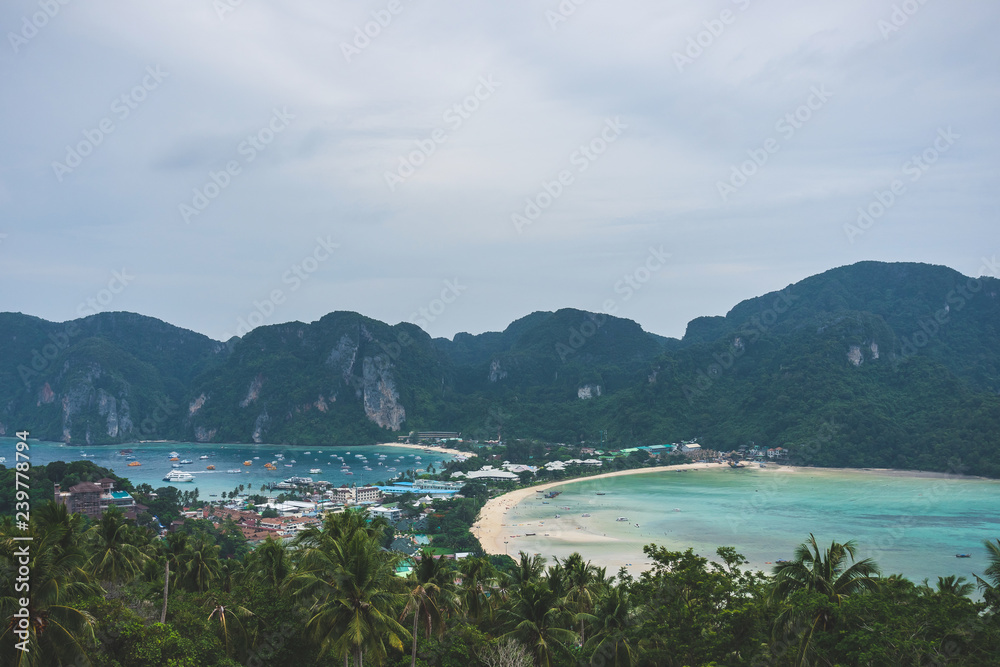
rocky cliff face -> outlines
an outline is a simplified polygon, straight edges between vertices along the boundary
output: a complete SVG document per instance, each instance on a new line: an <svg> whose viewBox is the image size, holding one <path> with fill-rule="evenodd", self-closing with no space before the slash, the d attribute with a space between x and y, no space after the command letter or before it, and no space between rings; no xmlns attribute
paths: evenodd
<svg viewBox="0 0 1000 667"><path fill-rule="evenodd" d="M363 395L365 414L369 419L380 427L398 431L406 416L405 408L399 403L399 395L388 358L379 355L374 357L365 357L363 361Z"/></svg>

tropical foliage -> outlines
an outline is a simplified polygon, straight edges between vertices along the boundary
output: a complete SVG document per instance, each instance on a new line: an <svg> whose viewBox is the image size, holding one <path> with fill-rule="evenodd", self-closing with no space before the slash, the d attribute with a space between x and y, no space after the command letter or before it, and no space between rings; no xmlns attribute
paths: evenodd
<svg viewBox="0 0 1000 667"><path fill-rule="evenodd" d="M25 652L16 650L21 602L16 593L21 544L9 519L0 524L0 664L22 667L67 664L101 667L280 665L373 665L441 667L612 665L619 667L706 665L994 665L1000 650L1000 616L996 597L1000 541L985 544L990 566L975 579L984 600L973 599L976 589L961 577L941 577L934 586L879 574L876 563L857 559L853 541L822 543L812 535L769 574L745 570L746 561L731 547L719 548L714 560L649 544L645 550L653 568L635 577L623 570L611 576L579 554L550 562L537 555L520 553L515 561L472 556L457 562L425 551L411 558L383 549L383 527L355 511L329 515L321 526L305 530L289 544L269 539L248 554L219 558L218 536L200 529L160 538L112 511L93 522L49 502L32 512Z"/></svg>

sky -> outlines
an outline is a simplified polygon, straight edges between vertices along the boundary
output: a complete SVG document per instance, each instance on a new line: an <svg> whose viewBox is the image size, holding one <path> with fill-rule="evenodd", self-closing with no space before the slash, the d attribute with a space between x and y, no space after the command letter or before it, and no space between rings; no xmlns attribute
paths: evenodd
<svg viewBox="0 0 1000 667"><path fill-rule="evenodd" d="M497 330L533 311L571 307L629 318L657 334L680 337L695 316L724 314L737 303L833 268L864 260L927 262L976 276L998 248L1000 99L1000 5L992 0L840 0L836 2L593 0L421 0L176 0L148 3L66 0L5 0L0 11L0 308L60 322L103 310L139 312L221 340L259 325L315 320L334 310L353 310L388 323L415 322L435 337Z"/></svg>

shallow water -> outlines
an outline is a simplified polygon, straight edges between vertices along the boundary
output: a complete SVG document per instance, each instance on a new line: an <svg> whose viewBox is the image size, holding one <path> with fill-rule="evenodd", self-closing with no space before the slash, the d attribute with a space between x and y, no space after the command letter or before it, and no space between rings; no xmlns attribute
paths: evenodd
<svg viewBox="0 0 1000 667"><path fill-rule="evenodd" d="M917 582L929 577L933 585L937 576L982 574L987 564L983 540L1000 538L1000 481L963 478L928 478L850 471L751 469L721 469L674 471L584 481L559 487L564 492L555 499L528 498L507 515L507 549L512 555L520 551L563 557L576 550L597 564L608 565L611 573L624 564L634 571L648 563L641 546L654 542L676 551L690 548L711 560L718 545L735 546L755 567L769 572L775 560L792 558L793 549L814 533L822 549L832 541L857 540L860 558L873 557L886 574L900 573ZM956 559L957 553L970 553L972 558Z"/></svg>

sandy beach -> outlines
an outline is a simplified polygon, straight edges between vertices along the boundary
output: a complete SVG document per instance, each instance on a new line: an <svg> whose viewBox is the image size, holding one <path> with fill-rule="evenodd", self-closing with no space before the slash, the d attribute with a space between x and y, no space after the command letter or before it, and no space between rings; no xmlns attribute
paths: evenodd
<svg viewBox="0 0 1000 667"><path fill-rule="evenodd" d="M717 463L693 463L680 465L619 471L543 484L513 491L489 500L482 509L476 522L471 526L471 531L479 540L485 551L490 554L505 554L504 536L510 531L505 530L507 514L520 502L530 497L534 497L537 492L544 492L555 487L581 482L621 476L689 470L714 469L724 467ZM559 535L562 539L567 539L567 535Z"/></svg>
<svg viewBox="0 0 1000 667"><path fill-rule="evenodd" d="M385 446L408 449L430 451L455 456L474 457L475 453L461 451L459 450L430 445L420 445L397 443L379 443L374 446Z"/></svg>

